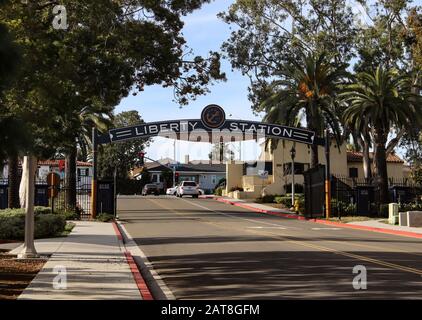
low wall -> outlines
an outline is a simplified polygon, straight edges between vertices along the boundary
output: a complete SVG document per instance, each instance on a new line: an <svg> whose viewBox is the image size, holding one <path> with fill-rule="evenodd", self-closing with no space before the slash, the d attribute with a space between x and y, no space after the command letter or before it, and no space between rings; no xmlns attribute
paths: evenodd
<svg viewBox="0 0 422 320"><path fill-rule="evenodd" d="M403 212L399 213L399 225L401 226L414 227L422 227L422 211L411 211L407 212Z"/></svg>

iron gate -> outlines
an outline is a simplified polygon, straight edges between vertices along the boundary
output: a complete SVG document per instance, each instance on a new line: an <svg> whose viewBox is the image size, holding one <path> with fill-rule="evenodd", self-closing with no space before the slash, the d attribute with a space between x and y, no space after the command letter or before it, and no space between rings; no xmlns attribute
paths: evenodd
<svg viewBox="0 0 422 320"><path fill-rule="evenodd" d="M325 165L318 165L318 166L309 170L304 173L304 183L305 205L305 216L311 218L320 217L324 217L325 201Z"/></svg>
<svg viewBox="0 0 422 320"><path fill-rule="evenodd" d="M8 184L4 184L0 182L0 210L8 208Z"/></svg>
<svg viewBox="0 0 422 320"><path fill-rule="evenodd" d="M115 208L115 204L114 185L113 181L99 181L98 183L97 202L97 212L98 214L105 213L109 214L114 215Z"/></svg>

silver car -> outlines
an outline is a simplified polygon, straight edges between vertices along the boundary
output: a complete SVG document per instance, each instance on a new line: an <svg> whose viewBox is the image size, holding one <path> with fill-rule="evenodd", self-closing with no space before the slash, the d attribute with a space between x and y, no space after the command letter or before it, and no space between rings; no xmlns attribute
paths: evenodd
<svg viewBox="0 0 422 320"><path fill-rule="evenodd" d="M180 183L180 184L177 188L177 195L178 197L182 197L186 195L190 195L195 198L198 198L199 194L200 194L198 186L196 183L197 182L189 181L184 181Z"/></svg>

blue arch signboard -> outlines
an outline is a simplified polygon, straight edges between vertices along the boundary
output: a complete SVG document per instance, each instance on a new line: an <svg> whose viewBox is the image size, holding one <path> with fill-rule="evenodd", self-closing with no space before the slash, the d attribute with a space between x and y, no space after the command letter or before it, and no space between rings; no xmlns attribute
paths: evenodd
<svg viewBox="0 0 422 320"><path fill-rule="evenodd" d="M256 137L282 139L307 144L314 144L323 145L324 141L316 136L315 132L304 129L260 122L242 120L226 119L224 111L222 108L216 105L209 105L203 111L200 119L175 120L146 123L128 127L112 129L106 134L99 136L97 140L99 144L103 144L126 141L134 139L147 138L158 136L183 140L209 142L211 137L214 140L218 140L222 137L234 137L241 140L250 140L258 138Z"/></svg>

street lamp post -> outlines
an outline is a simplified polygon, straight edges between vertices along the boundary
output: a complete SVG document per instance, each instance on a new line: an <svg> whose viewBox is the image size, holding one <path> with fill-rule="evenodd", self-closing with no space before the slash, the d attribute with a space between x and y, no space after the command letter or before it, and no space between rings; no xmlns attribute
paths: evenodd
<svg viewBox="0 0 422 320"><path fill-rule="evenodd" d="M295 160L296 152L294 144L293 145L290 151L292 162L292 207L294 207L295 203Z"/></svg>

